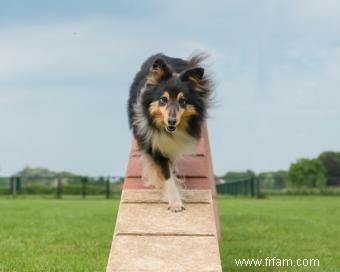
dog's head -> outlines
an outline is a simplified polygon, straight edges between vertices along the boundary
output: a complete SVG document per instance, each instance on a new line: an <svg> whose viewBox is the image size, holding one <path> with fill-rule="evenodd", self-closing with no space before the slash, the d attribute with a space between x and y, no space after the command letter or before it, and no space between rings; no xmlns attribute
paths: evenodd
<svg viewBox="0 0 340 272"><path fill-rule="evenodd" d="M173 133L177 129L186 130L190 121L194 118L202 119L205 112L206 104L209 90L207 87L207 79L204 78L204 68L196 66L188 68L180 73L176 73L168 63L163 58L158 58L153 63L150 69L146 84L146 91L144 92L143 103L148 112L151 121L158 129L165 130L169 133Z"/></svg>

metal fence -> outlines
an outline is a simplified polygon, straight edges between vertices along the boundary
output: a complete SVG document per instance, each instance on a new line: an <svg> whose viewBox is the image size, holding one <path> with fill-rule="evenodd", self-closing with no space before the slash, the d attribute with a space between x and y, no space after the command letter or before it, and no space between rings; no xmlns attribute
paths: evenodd
<svg viewBox="0 0 340 272"><path fill-rule="evenodd" d="M239 180L227 182L219 184L216 185L216 187L217 193L221 194L238 195L247 195L253 197L259 197L260 193L260 188L258 180L254 177L250 177L250 178Z"/></svg>
<svg viewBox="0 0 340 272"><path fill-rule="evenodd" d="M15 197L18 195L49 195L56 198L62 198L63 195L78 195L85 199L87 195L102 195L106 198L111 198L112 194L121 190L121 183L119 180L108 177L94 177L80 176L62 177L64 176L56 177L30 177L30 178L18 176L12 176L10 177L0 177L0 195L11 195Z"/></svg>

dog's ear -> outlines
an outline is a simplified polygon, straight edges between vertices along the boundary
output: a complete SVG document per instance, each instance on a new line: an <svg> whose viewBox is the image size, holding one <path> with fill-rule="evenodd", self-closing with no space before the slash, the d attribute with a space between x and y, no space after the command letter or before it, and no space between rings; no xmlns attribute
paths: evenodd
<svg viewBox="0 0 340 272"><path fill-rule="evenodd" d="M212 85L210 80L208 76L204 76L204 68L198 67L195 68L191 68L181 73L180 78L183 82L189 82L191 86L191 89L197 94L199 98L206 102L207 102L208 99L211 92Z"/></svg>
<svg viewBox="0 0 340 272"><path fill-rule="evenodd" d="M164 59L160 58L157 58L153 63L150 69L149 76L148 74L147 81L148 83L154 85L159 83L160 81L165 79L169 77L171 74L170 68Z"/></svg>
<svg viewBox="0 0 340 272"><path fill-rule="evenodd" d="M187 70L182 73L180 77L182 81L190 81L195 84L199 84L200 82L203 78L204 73L204 69L200 67L195 67L197 68L192 68Z"/></svg>

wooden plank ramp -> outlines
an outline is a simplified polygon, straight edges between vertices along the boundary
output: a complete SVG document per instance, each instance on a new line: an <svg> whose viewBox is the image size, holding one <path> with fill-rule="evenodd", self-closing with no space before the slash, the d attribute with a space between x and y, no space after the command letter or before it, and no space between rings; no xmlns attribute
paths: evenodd
<svg viewBox="0 0 340 272"><path fill-rule="evenodd" d="M193 271L197 272L204 271L222 271L221 267L218 240L220 236L220 230L216 202L216 195L207 130L205 123L202 130L202 136L197 146L196 153L185 157L177 163L178 173L183 179L181 193L186 210L176 213L167 210L167 204L160 190L144 186L141 177L141 165L135 139L133 140L114 233L106 272L121 271L131 272L144 271Z"/></svg>

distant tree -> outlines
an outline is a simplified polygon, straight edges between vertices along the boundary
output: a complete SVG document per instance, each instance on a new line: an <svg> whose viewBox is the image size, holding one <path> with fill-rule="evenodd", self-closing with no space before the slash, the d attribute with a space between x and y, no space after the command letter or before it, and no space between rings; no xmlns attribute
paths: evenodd
<svg viewBox="0 0 340 272"><path fill-rule="evenodd" d="M106 184L106 181L104 177L102 176L100 176L97 182L98 184L102 184L102 185Z"/></svg>
<svg viewBox="0 0 340 272"><path fill-rule="evenodd" d="M257 178L261 183L262 188L267 189L282 189L286 187L289 181L289 178L288 171L280 170L279 171L267 172L263 172L257 175Z"/></svg>
<svg viewBox="0 0 340 272"><path fill-rule="evenodd" d="M261 187L265 189L272 189L274 184L274 172L263 172L259 174L258 175L257 177L260 183L261 183Z"/></svg>
<svg viewBox="0 0 340 272"><path fill-rule="evenodd" d="M41 167L32 167L26 166L25 168L20 171L16 173L16 175L26 179L26 178L33 179L39 179L44 178L48 179L50 178L54 178L55 174L55 172L49 170L49 169Z"/></svg>
<svg viewBox="0 0 340 272"><path fill-rule="evenodd" d="M312 187L321 187L325 185L326 179L325 173L325 169L322 163L319 159L300 159L296 162L291 164L289 170L289 177L293 185L297 187L305 186Z"/></svg>
<svg viewBox="0 0 340 272"><path fill-rule="evenodd" d="M58 176L67 177L75 177L76 175L72 173L64 171L60 172L58 172L52 171L47 168L39 167L32 167L26 166L26 167L14 175L19 176L25 179L35 180L48 179L54 179L58 177Z"/></svg>
<svg viewBox="0 0 340 272"><path fill-rule="evenodd" d="M253 171L249 170L248 170L244 172L238 172L232 171L234 172L228 172L222 177L226 182L230 182L235 181L248 179L253 176L255 175Z"/></svg>
<svg viewBox="0 0 340 272"><path fill-rule="evenodd" d="M281 189L287 187L288 182L289 180L289 176L288 171L281 170L273 172L273 188L277 189Z"/></svg>
<svg viewBox="0 0 340 272"><path fill-rule="evenodd" d="M328 151L321 153L318 158L321 160L326 171L327 185L340 185L340 152Z"/></svg>
<svg viewBox="0 0 340 272"><path fill-rule="evenodd" d="M281 189L287 187L289 179L289 175L288 171L280 170L273 173L274 185L273 183L274 188L279 189Z"/></svg>
<svg viewBox="0 0 340 272"><path fill-rule="evenodd" d="M258 180L261 182L261 186L266 189L281 189L286 187L288 183L289 179L289 175L287 171L281 170L277 171L269 172L263 172L258 175Z"/></svg>

